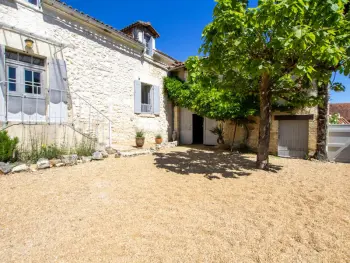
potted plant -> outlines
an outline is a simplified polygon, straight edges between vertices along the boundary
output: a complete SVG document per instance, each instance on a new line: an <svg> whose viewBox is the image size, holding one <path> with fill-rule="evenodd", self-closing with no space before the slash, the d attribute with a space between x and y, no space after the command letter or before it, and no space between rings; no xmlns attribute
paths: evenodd
<svg viewBox="0 0 350 263"><path fill-rule="evenodd" d="M224 131L223 124L219 124L219 125L215 127L210 130L213 134L218 136L217 141L217 142L219 146L219 148L225 148L224 135Z"/></svg>
<svg viewBox="0 0 350 263"><path fill-rule="evenodd" d="M157 136L156 134L155 140L156 144L161 144L163 142L162 137L159 133Z"/></svg>
<svg viewBox="0 0 350 263"><path fill-rule="evenodd" d="M142 131L137 131L136 134L136 146L140 148L143 147L145 139L144 135L144 131L140 130Z"/></svg>

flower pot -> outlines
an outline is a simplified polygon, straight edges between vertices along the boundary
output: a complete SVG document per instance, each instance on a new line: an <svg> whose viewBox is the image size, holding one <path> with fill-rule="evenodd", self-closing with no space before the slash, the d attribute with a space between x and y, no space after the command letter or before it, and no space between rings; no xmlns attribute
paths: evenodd
<svg viewBox="0 0 350 263"><path fill-rule="evenodd" d="M156 138L155 140L156 144L161 144L163 141L163 139L161 138Z"/></svg>
<svg viewBox="0 0 350 263"><path fill-rule="evenodd" d="M136 146L141 148L142 147L143 147L145 139L146 138L142 138L140 137L141 138L136 138Z"/></svg>

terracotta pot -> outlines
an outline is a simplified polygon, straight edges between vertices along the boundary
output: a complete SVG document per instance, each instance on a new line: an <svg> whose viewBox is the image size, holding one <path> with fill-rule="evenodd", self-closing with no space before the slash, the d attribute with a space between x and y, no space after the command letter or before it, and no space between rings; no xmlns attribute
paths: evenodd
<svg viewBox="0 0 350 263"><path fill-rule="evenodd" d="M163 139L161 138L156 138L155 140L156 144L161 144L163 141Z"/></svg>
<svg viewBox="0 0 350 263"><path fill-rule="evenodd" d="M136 146L141 148L142 147L143 147L145 139L146 138L136 138Z"/></svg>

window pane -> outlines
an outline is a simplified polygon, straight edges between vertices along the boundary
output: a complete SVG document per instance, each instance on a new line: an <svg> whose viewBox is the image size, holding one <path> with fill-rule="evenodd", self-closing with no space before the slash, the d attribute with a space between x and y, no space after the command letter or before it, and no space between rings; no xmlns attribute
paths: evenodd
<svg viewBox="0 0 350 263"><path fill-rule="evenodd" d="M6 59L17 60L18 60L18 53L10 51L5 51L5 55Z"/></svg>
<svg viewBox="0 0 350 263"><path fill-rule="evenodd" d="M25 85L25 93L33 93L33 86L31 85Z"/></svg>
<svg viewBox="0 0 350 263"><path fill-rule="evenodd" d="M25 81L28 82L32 82L33 81L32 76L33 76L33 72L28 70L25 70Z"/></svg>
<svg viewBox="0 0 350 263"><path fill-rule="evenodd" d="M38 0L28 0L28 2L32 4L37 5Z"/></svg>
<svg viewBox="0 0 350 263"><path fill-rule="evenodd" d="M15 92L16 90L16 83L9 83L8 87L9 89L9 91L11 91Z"/></svg>
<svg viewBox="0 0 350 263"><path fill-rule="evenodd" d="M142 86L141 102L143 104L150 104L150 87L148 86Z"/></svg>
<svg viewBox="0 0 350 263"><path fill-rule="evenodd" d="M33 57L33 64L36 65L40 66L44 66L44 59L37 58Z"/></svg>
<svg viewBox="0 0 350 263"><path fill-rule="evenodd" d="M16 68L10 67L8 67L8 78L14 80L16 80Z"/></svg>
<svg viewBox="0 0 350 263"><path fill-rule="evenodd" d="M40 73L36 72L34 72L34 82L36 83L40 83L41 82L40 79Z"/></svg>
<svg viewBox="0 0 350 263"><path fill-rule="evenodd" d="M32 57L27 55L21 54L19 54L19 61L21 61L27 63L31 63L32 61Z"/></svg>
<svg viewBox="0 0 350 263"><path fill-rule="evenodd" d="M41 94L41 87L39 86L34 86L34 94Z"/></svg>

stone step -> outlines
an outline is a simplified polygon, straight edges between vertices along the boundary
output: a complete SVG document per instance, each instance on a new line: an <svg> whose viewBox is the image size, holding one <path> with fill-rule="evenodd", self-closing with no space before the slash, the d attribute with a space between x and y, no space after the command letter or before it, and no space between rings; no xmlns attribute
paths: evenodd
<svg viewBox="0 0 350 263"><path fill-rule="evenodd" d="M126 158L139 156L144 155L148 155L154 153L152 152L155 152L150 149L133 149L135 150L118 151L118 154L117 152L116 157L121 157Z"/></svg>

